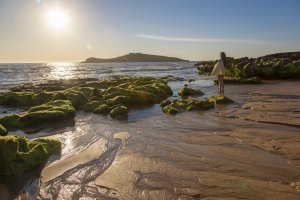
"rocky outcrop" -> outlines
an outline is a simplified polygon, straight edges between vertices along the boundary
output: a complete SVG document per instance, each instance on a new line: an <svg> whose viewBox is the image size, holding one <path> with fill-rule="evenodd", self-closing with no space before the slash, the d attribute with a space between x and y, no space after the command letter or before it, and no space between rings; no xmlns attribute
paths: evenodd
<svg viewBox="0 0 300 200"><path fill-rule="evenodd" d="M228 77L243 78L247 78L258 77L264 79L288 79L286 78L295 79L300 79L300 52L291 52L287 53L282 53L267 55L262 57L254 58L243 57L243 58L236 59L229 57L227 58L228 66L226 67L226 71L225 75ZM201 75L208 73L211 73L215 63L215 61L208 61L206 62L202 62L198 68L198 73Z"/></svg>

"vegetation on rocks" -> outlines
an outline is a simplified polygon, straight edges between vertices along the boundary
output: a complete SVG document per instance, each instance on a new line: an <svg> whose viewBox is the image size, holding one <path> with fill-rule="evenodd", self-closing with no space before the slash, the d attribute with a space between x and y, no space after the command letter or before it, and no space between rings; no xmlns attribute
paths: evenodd
<svg viewBox="0 0 300 200"><path fill-rule="evenodd" d="M4 136L7 135L7 129L0 124L0 135Z"/></svg>
<svg viewBox="0 0 300 200"><path fill-rule="evenodd" d="M39 126L43 124L47 124L53 122L55 122L75 117L75 109L72 105L70 101L66 100L55 100L42 105L36 106L30 108L27 113L20 115L11 115L0 118L0 124L1 124L5 127L11 129L33 126Z"/></svg>
<svg viewBox="0 0 300 200"><path fill-rule="evenodd" d="M296 79L300 79L300 52L291 52L289 53L282 53L267 55L262 57L254 58L249 58L247 57L236 59L229 57L227 59L228 64L226 68L225 76L229 77L242 78L247 78L258 77L264 79L284 79L289 78ZM200 62L198 69L198 73L201 75L208 73L211 73L215 63L215 61ZM227 83L246 83L246 79L241 79L244 81L232 82Z"/></svg>
<svg viewBox="0 0 300 200"><path fill-rule="evenodd" d="M137 106L151 106L164 100L173 94L172 90L164 79L149 77L114 77L110 79L99 80L97 79L77 79L50 81L47 83L36 85L25 85L12 88L6 93L0 94L0 104L10 106L20 106L27 110L26 114L6 116L0 119L0 123L6 128L13 129L34 126L37 124L44 124L74 118L75 114L75 109L82 109L87 112L93 112L99 114L105 114L110 113L110 117L127 116L128 109Z"/></svg>
<svg viewBox="0 0 300 200"><path fill-rule="evenodd" d="M203 92L198 90L195 90L191 88L187 87L183 87L179 90L178 94L182 97L194 96L203 95Z"/></svg>
<svg viewBox="0 0 300 200"><path fill-rule="evenodd" d="M128 114L128 108L124 106L118 106L114 108L110 111L110 114L109 112L110 117L115 118L127 118Z"/></svg>
<svg viewBox="0 0 300 200"><path fill-rule="evenodd" d="M215 104L225 104L232 103L233 101L226 97L220 96L213 96L205 100L183 99L176 99L172 101L166 100L161 102L161 106L164 113L171 114L176 114L181 112L190 111L208 110L209 109L214 108Z"/></svg>
<svg viewBox="0 0 300 200"><path fill-rule="evenodd" d="M50 139L46 139L42 138L33 140L28 140L27 138L19 136L0 136L0 178L1 182L12 181L22 177L24 173L31 171L39 167L45 163L50 155L60 153L61 149L61 145L58 140Z"/></svg>

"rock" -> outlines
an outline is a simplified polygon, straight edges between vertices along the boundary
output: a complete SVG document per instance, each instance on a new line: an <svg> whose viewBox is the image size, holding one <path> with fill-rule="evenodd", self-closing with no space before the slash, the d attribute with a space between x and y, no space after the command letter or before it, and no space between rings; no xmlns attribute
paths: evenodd
<svg viewBox="0 0 300 200"><path fill-rule="evenodd" d="M35 94L32 92L11 92L1 95L0 100L0 104L12 106L26 106L31 105L32 96Z"/></svg>
<svg viewBox="0 0 300 200"><path fill-rule="evenodd" d="M110 106L121 104L125 105L129 105L130 103L131 98L128 96L117 96L111 99L107 100L108 105L112 105Z"/></svg>
<svg viewBox="0 0 300 200"><path fill-rule="evenodd" d="M164 107L172 103L170 100L163 100L160 104L161 107Z"/></svg>
<svg viewBox="0 0 300 200"><path fill-rule="evenodd" d="M240 78L249 78L257 76L257 77L265 79L280 79L293 78L300 79L300 52L291 52L287 53L283 53L268 55L262 57L249 59L247 57L236 59L227 56L227 63L225 75L229 77ZM211 73L215 63L214 61L208 61L200 63L202 64L197 68L200 75L206 74L207 73Z"/></svg>
<svg viewBox="0 0 300 200"><path fill-rule="evenodd" d="M38 106L33 107L29 110L27 114L21 116L20 121L23 125L24 126L30 126L34 125L38 123L47 123L64 120L75 117L75 109L72 105L70 101L66 100L54 100L56 101L49 102L49 103Z"/></svg>
<svg viewBox="0 0 300 200"><path fill-rule="evenodd" d="M92 101L90 102L85 105L84 104L83 110L87 112L92 112L94 111L102 105L107 103L105 102L107 101Z"/></svg>
<svg viewBox="0 0 300 200"><path fill-rule="evenodd" d="M106 104L102 104L104 105L101 105L96 109L94 111L95 114L107 114L111 111L111 107L110 107Z"/></svg>
<svg viewBox="0 0 300 200"><path fill-rule="evenodd" d="M198 90L195 90L191 88L185 87L183 87L183 89L182 87L178 93L181 97L194 96L199 95L203 95L203 92Z"/></svg>
<svg viewBox="0 0 300 200"><path fill-rule="evenodd" d="M207 99L209 100L207 101L212 102L216 104L228 104L233 102L232 100L224 96L212 96Z"/></svg>
<svg viewBox="0 0 300 200"><path fill-rule="evenodd" d="M171 114L175 114L180 112L191 111L205 110L213 108L215 104L214 103L207 100L192 100L188 99L186 100L180 99L176 99L171 102L165 105L162 109L164 113Z"/></svg>
<svg viewBox="0 0 300 200"><path fill-rule="evenodd" d="M109 112L110 117L115 118L127 118L128 114L128 108L124 106L118 106L114 108L110 111L110 114Z"/></svg>
<svg viewBox="0 0 300 200"><path fill-rule="evenodd" d="M50 101L54 98L55 95L56 97L56 93L51 92L47 92L43 91L44 92L37 93L32 96L31 102L30 104L34 106L39 105L46 103Z"/></svg>
<svg viewBox="0 0 300 200"><path fill-rule="evenodd" d="M85 105L88 101L87 97L80 91L72 90L68 90L64 93L67 99L68 100L72 102L72 104L75 108L79 108L81 106Z"/></svg>
<svg viewBox="0 0 300 200"><path fill-rule="evenodd" d="M15 129L23 126L24 125L20 122L19 118L20 120L20 115L14 114L16 115L3 116L5 117L0 118L0 125L1 123L4 127L8 128L12 128Z"/></svg>
<svg viewBox="0 0 300 200"><path fill-rule="evenodd" d="M101 92L98 88L94 88L92 92L92 97L97 97L101 99L103 98L103 96Z"/></svg>
<svg viewBox="0 0 300 200"><path fill-rule="evenodd" d="M4 182L8 181L12 181L17 179L21 179L23 174L31 171L44 164L47 160L50 155L60 153L61 149L61 145L58 140L39 138L41 139L29 140L25 137L17 136L0 136L0 180Z"/></svg>
<svg viewBox="0 0 300 200"><path fill-rule="evenodd" d="M169 114L176 114L180 112L180 111L171 104L167 105L163 107L163 112Z"/></svg>
<svg viewBox="0 0 300 200"><path fill-rule="evenodd" d="M57 92L54 96L52 100L67 100L67 99L66 95L62 92Z"/></svg>
<svg viewBox="0 0 300 200"><path fill-rule="evenodd" d="M3 136L7 135L7 129L0 124L0 135Z"/></svg>

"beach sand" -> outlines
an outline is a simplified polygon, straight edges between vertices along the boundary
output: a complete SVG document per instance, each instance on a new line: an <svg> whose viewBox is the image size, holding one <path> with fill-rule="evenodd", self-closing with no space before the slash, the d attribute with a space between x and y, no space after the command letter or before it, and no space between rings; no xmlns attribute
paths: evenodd
<svg viewBox="0 0 300 200"><path fill-rule="evenodd" d="M38 194L42 198L75 199L83 198L98 199L300 199L300 82L274 82L270 81L261 85L226 85L226 96L234 100L235 104L223 106L217 106L215 110L210 111L181 113L175 116L162 115L141 119L136 123L121 124L118 128L122 133L113 134L112 139L115 143L103 153L104 148L98 148L97 143L93 144L88 148L66 159L59 160L44 168ZM213 94L215 88L211 88L207 93Z"/></svg>

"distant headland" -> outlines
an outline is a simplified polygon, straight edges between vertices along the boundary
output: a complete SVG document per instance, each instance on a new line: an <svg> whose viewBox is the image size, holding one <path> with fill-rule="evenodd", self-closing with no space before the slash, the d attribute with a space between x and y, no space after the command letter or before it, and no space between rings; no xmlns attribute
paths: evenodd
<svg viewBox="0 0 300 200"><path fill-rule="evenodd" d="M92 57L88 58L84 61L81 63L103 63L122 62L184 62L189 60L179 59L181 58L163 56L157 55L153 55L138 53L131 53L118 57L114 58L104 59Z"/></svg>

